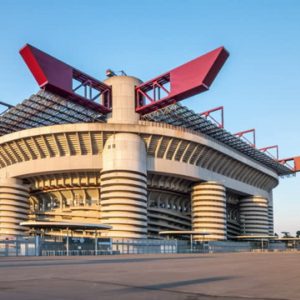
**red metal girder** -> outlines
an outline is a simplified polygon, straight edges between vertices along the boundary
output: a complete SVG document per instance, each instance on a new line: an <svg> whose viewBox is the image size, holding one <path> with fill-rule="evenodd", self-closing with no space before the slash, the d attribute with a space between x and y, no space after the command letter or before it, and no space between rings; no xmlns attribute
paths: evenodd
<svg viewBox="0 0 300 300"><path fill-rule="evenodd" d="M293 168L291 169L295 172L299 172L300 170L300 156L296 156L298 157L294 157L283 159L278 160L279 163L286 165L288 165L288 167ZM291 166L287 163L292 162L293 164L293 166Z"/></svg>
<svg viewBox="0 0 300 300"><path fill-rule="evenodd" d="M111 87L75 68L59 60L36 48L28 44L26 44L20 51L21 55L40 87L47 90L67 98L70 100L105 114L111 112ZM82 86L91 88L96 90L103 95L103 104L97 103L74 92L72 85L74 79L80 82Z"/></svg>
<svg viewBox="0 0 300 300"><path fill-rule="evenodd" d="M262 152L267 153L275 159L278 160L279 158L279 149L278 145L274 145L272 146L268 146L263 148L257 149ZM275 156L267 150L272 150L270 149L275 149L276 156Z"/></svg>
<svg viewBox="0 0 300 300"><path fill-rule="evenodd" d="M242 138L252 146L255 148L256 146L256 135L254 127L253 129L246 130L242 131L239 132L234 134L234 136L236 136L240 138ZM252 133L252 141L251 141L244 135L251 133Z"/></svg>
<svg viewBox="0 0 300 300"><path fill-rule="evenodd" d="M210 118L213 122L217 124L219 128L224 128L224 108L223 106L219 106L219 107L214 108L201 113L199 114L202 116L206 118ZM212 113L216 112L219 111L221 112L221 121L216 120L212 115Z"/></svg>
<svg viewBox="0 0 300 300"><path fill-rule="evenodd" d="M210 86L222 67L229 55L227 51L224 47L220 47L172 70L144 83L136 87L136 111L143 115L195 95L208 90ZM162 90L166 94L163 98L159 97L159 91ZM170 85L169 89L165 88L165 83ZM148 92L152 91L152 95Z"/></svg>

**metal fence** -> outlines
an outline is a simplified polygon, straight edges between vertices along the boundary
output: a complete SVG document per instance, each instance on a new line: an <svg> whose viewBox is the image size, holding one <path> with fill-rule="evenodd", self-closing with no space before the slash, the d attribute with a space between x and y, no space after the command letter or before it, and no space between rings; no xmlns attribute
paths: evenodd
<svg viewBox="0 0 300 300"><path fill-rule="evenodd" d="M96 239L86 238L71 238L67 241L65 237L46 237L42 238L37 236L38 237L19 237L13 240L0 240L0 256L60 256L83 255L101 255L126 254L171 253L186 253L192 251L188 241L173 240L145 239L138 240L122 239L116 239L112 240L108 238L100 238ZM196 252L199 252L198 247Z"/></svg>
<svg viewBox="0 0 300 300"><path fill-rule="evenodd" d="M194 241L192 245L187 240L174 240L144 239L139 240L121 239L116 239L112 240L108 238L90 239L92 238L70 238L68 242L65 237L36 237L21 237L11 240L0 240L0 256L65 256L98 255L136 254L142 254L159 253L163 254L178 253L205 253L228 252L271 251L284 251L288 250L299 251L300 247L299 243L295 248L288 249L285 243L268 243L262 248L261 242L222 241L200 242Z"/></svg>
<svg viewBox="0 0 300 300"><path fill-rule="evenodd" d="M113 240L112 245L112 250L114 253L127 254L136 254L159 253L178 253L181 248L185 248L189 245L186 241L172 240L164 240L146 239L136 240L122 239L117 240Z"/></svg>
<svg viewBox="0 0 300 300"><path fill-rule="evenodd" d="M37 250L39 247L39 242L36 238L32 237L28 238L21 238L19 237L13 240L0 240L0 256L35 256L39 254Z"/></svg>

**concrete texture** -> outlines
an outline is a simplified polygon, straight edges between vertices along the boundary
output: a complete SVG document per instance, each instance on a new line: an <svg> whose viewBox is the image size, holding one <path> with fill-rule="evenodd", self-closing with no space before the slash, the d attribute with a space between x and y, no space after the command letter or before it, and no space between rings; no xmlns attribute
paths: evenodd
<svg viewBox="0 0 300 300"><path fill-rule="evenodd" d="M259 195L267 199L277 182L277 176L273 171L233 150L222 146L212 139L185 129L155 122L139 121L138 124L93 123L83 124L70 124L41 127L20 131L0 137L0 147L4 155L0 160L0 235L4 238L21 234L19 221L34 220L62 221L68 219L75 222L106 223L116 227L113 236L133 238L136 231L136 237L145 237L145 232L154 237L158 237L158 232L164 230L190 230L191 222L190 213L190 185L200 181L215 181L223 185L227 191L238 191L230 201L237 210L240 193L248 196ZM24 180L31 185L23 188L27 190L30 186L29 199L15 195L14 189L7 190L7 182ZM228 236L241 234L237 219L227 220ZM112 201L118 210L109 210L109 205L101 205L104 190L117 189L113 199L111 199L112 192L106 193L107 201ZM127 224L125 218L119 218L124 212L125 205L128 217L129 205L139 220L135 229L136 217L130 217L130 231L126 230ZM145 182L147 178L148 205L152 199L152 206L145 209ZM130 171L138 171L137 180L128 184ZM270 234L273 230L273 214L270 208L268 218ZM104 188L103 179L105 170L110 171L105 176L109 177L109 184ZM126 188L136 192L133 199L124 188L125 183ZM115 171L123 171L122 177L117 178ZM137 213L137 207L142 207L142 212ZM122 199L123 208L117 207ZM28 205L26 209L21 208L24 204ZM136 199L137 195L142 195L141 199ZM220 224L221 230L224 230L224 225ZM90 236L87 232L82 236ZM137 206L137 200L142 200ZM209 231L204 226L203 230ZM57 230L56 234L61 235Z"/></svg>
<svg viewBox="0 0 300 300"><path fill-rule="evenodd" d="M0 258L0 299L45 300L62 299L66 300L97 299L131 299L160 299L211 300L230 299L234 300L251 299L300 299L300 253L233 253L229 254L157 255L86 257L33 258L29 257L17 258Z"/></svg>

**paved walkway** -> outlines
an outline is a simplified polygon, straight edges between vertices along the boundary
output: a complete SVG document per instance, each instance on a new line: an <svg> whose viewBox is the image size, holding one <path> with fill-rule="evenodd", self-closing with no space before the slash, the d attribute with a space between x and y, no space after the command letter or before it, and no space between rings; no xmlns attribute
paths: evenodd
<svg viewBox="0 0 300 300"><path fill-rule="evenodd" d="M52 300L56 299L71 300L87 300L91 299L112 300L116 299L133 300L139 299L182 300L212 300L229 299L233 300L268 299L300 299L300 253L233 253L229 254L156 255L138 255L91 257L62 257L54 258L40 257L36 258L30 257L10 258L0 257L0 300Z"/></svg>

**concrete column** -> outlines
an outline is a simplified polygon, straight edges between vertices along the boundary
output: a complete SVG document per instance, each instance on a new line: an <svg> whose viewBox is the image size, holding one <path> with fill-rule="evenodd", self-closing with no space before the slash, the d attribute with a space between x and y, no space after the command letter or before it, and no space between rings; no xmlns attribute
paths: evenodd
<svg viewBox="0 0 300 300"><path fill-rule="evenodd" d="M273 207L273 196L271 191L268 201L268 219L269 231L269 235L273 236L274 234L274 224Z"/></svg>
<svg viewBox="0 0 300 300"><path fill-rule="evenodd" d="M268 235L269 231L268 208L268 200L260 196L251 196L253 197L248 197L240 200L240 207L241 229L241 233L245 235Z"/></svg>
<svg viewBox="0 0 300 300"><path fill-rule="evenodd" d="M118 133L109 137L105 144L103 152L103 168L101 172L101 222L112 226L113 228L108 233L108 237L123 238L147 238L147 188L146 165L146 149L143 141L138 135L129 133Z"/></svg>
<svg viewBox="0 0 300 300"><path fill-rule="evenodd" d="M195 240L203 240L205 237L205 240L226 240L226 199L225 188L223 185L216 182L204 182L195 184L192 189L191 199L192 209L192 226L193 230L205 233L210 233L206 236L195 236Z"/></svg>
<svg viewBox="0 0 300 300"><path fill-rule="evenodd" d="M0 182L0 237L10 237L18 235L24 235L27 229L24 227L19 225L19 223L28 219L29 209L29 188L21 183L23 181L13 178L7 179L1 179Z"/></svg>
<svg viewBox="0 0 300 300"><path fill-rule="evenodd" d="M128 76L115 76L105 80L105 83L112 86L112 113L108 117L108 123L131 124L139 122L140 116L139 114L135 112L135 87L143 82L138 79L134 77Z"/></svg>

